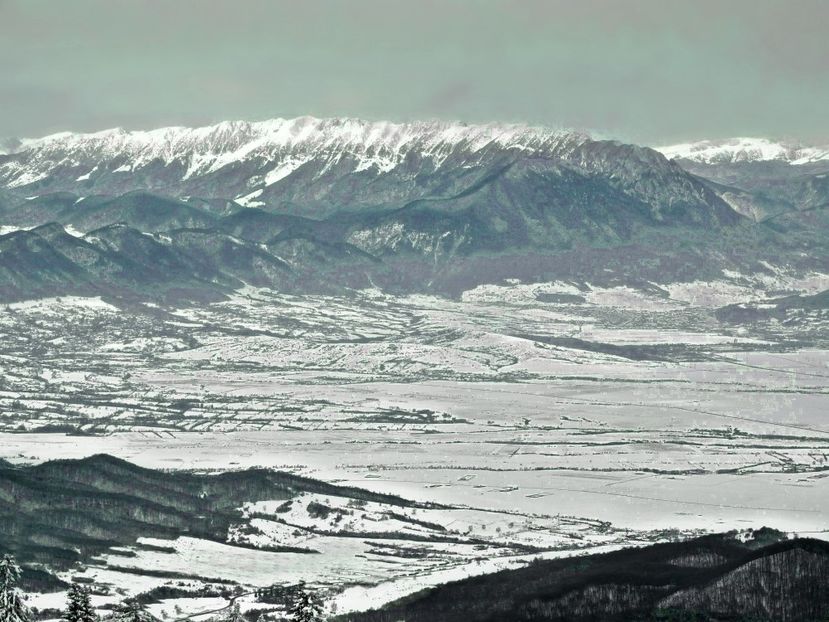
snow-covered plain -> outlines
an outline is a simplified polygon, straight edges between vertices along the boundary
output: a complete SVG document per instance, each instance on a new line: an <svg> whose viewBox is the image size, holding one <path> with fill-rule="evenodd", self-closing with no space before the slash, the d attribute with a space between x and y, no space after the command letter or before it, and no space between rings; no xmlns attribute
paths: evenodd
<svg viewBox="0 0 829 622"><path fill-rule="evenodd" d="M829 355L825 318L811 314L740 327L719 322L715 307L789 293L814 293L826 288L827 275L796 278L772 272L762 275L728 275L712 283L654 284L648 291L562 283L486 285L454 301L424 296L397 298L366 290L351 297L289 296L248 288L227 301L200 308L166 310L155 307L118 308L102 300L63 298L0 307L0 458L25 462L106 452L152 468L216 470L269 466L446 507L403 511L370 503L357 507L346 499L301 496L287 508L265 502L244 507L245 516L224 544L187 538L163 544L176 552L136 550L134 556L106 555L86 568L84 575L123 591L141 591L171 580L140 573L147 568L208 578L221 574L246 586L309 581L325 586L339 610L377 603L447 578L524 563L534 557L658 540L684 534L765 526L825 538L829 527ZM157 604L158 611L215 609L207 597ZM330 508L330 515L315 515L312 502ZM309 549L320 553L294 552L273 547Z"/></svg>

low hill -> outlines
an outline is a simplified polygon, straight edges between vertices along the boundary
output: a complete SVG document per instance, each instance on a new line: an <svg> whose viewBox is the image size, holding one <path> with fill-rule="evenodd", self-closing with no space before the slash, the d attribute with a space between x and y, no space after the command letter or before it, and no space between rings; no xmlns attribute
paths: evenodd
<svg viewBox="0 0 829 622"><path fill-rule="evenodd" d="M0 553L13 553L30 572L42 566L56 570L86 560L114 546L134 545L140 537L171 539L184 535L222 542L226 542L229 525L241 515L238 508L248 501L291 499L303 491L385 503L405 507L413 504L400 498L331 484L286 473L263 469L254 469L210 475L160 471L143 468L107 455L97 455L86 459L53 461L33 466L17 467L5 462L0 464ZM44 583L41 572L37 577L36 586Z"/></svg>

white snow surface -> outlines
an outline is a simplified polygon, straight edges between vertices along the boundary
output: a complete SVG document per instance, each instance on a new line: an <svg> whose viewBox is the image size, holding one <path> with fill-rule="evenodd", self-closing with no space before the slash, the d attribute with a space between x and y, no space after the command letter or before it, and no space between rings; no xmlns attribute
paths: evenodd
<svg viewBox="0 0 829 622"><path fill-rule="evenodd" d="M0 168L10 187L24 186L46 176L54 167L77 166L105 161L130 162L130 169L135 171L152 162L178 163L187 167L183 179L214 172L231 164L261 158L272 164L264 182L269 185L285 177L311 158L333 165L348 155L355 172L373 169L383 173L392 170L413 151L437 167L453 153L474 154L489 145L551 155L565 152L588 140L588 136L576 132L516 124L491 124L471 125L454 122L430 121L399 123L342 118L321 119L307 116L291 119L279 118L260 122L228 121L202 128L170 127L147 131L129 131L119 128L86 134L65 132L36 139L23 139L12 155L23 154L25 158L9 160Z"/></svg>
<svg viewBox="0 0 829 622"><path fill-rule="evenodd" d="M670 159L684 159L707 164L715 164L766 161L780 161L795 165L801 165L825 160L829 160L829 145L821 146L806 146L789 142L778 142L763 138L738 137L724 140L706 140L654 148Z"/></svg>

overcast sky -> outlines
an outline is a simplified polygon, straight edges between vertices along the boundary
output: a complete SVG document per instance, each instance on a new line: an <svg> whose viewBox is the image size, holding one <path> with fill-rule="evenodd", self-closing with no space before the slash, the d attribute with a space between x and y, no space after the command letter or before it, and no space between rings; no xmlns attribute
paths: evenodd
<svg viewBox="0 0 829 622"><path fill-rule="evenodd" d="M0 0L0 136L36 136L62 130L89 131L118 126L140 129L170 125L198 125L228 119L258 119L307 115L399 120L443 118L467 121L515 121L592 130L602 135L653 145L692 139L747 135L821 142L829 141L829 1L823 0L413 0L287 1L249 0Z"/></svg>

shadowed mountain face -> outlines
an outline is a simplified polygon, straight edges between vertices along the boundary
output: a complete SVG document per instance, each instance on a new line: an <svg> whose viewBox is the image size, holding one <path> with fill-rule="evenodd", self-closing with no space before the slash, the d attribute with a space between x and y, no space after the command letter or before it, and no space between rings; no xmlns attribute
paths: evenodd
<svg viewBox="0 0 829 622"><path fill-rule="evenodd" d="M763 139L740 138L723 141L705 141L660 149L666 156L672 158L686 170L705 180L737 211L756 220L772 219L788 212L821 209L829 205L829 146L811 147L786 143L777 143Z"/></svg>
<svg viewBox="0 0 829 622"><path fill-rule="evenodd" d="M116 197L99 196L83 197L68 193L58 193L29 198L17 203L3 214L4 223L14 226L31 227L50 222L58 222L84 232L109 224L123 223L143 231L155 232L187 227L191 228L212 226L216 219L203 201L196 207L186 202L142 191L137 191Z"/></svg>
<svg viewBox="0 0 829 622"><path fill-rule="evenodd" d="M679 160L679 164L692 173L711 182L711 187L717 190L718 194L738 211L756 220L765 220L794 211L825 209L829 204L829 161L803 165L793 165L781 162L746 162L711 164Z"/></svg>
<svg viewBox="0 0 829 622"><path fill-rule="evenodd" d="M41 235L5 245L0 287L5 300L42 295L88 293L174 300L215 299L244 284L295 292L333 292L372 285L397 292L426 291L453 294L479 284L513 278L525 280L590 279L598 283L662 282L714 278L724 269L753 273L768 261L801 271L826 270L824 177L817 170L789 179L782 190L764 162L712 163L669 159L654 150L570 133L518 126L470 126L441 123L390 124L338 119L303 119L257 123L225 123L202 129L170 128L149 132L110 131L87 135L61 135L20 143L16 152L0 157L0 222L7 227L31 227L58 222L96 248L102 247L89 232L120 223L152 237L159 246L159 266L148 260L149 242L128 244L123 236L103 242L108 254L92 259L67 240L59 247ZM737 179L696 169L700 167L748 165L755 171Z"/></svg>
<svg viewBox="0 0 829 622"><path fill-rule="evenodd" d="M807 539L773 542L782 534L761 529L755 539L744 543L728 535L708 536L694 540L569 559L535 562L526 568L471 578L425 591L390 604L381 610L341 617L348 622L433 621L451 622L516 621L713 621L717 620L787 622L824 619L829 612L829 596L824 587L829 567L829 544Z"/></svg>
<svg viewBox="0 0 829 622"><path fill-rule="evenodd" d="M108 296L134 300L156 299L170 303L217 300L233 290L248 285L292 292L340 292L349 287L367 287L370 283L369 272L377 268L379 261L353 245L319 240L302 233L283 238L276 236L265 244L243 239L216 229L176 229L160 233L146 233L124 224L110 224L83 236L71 234L58 223L49 223L29 230L21 230L0 236L0 299L7 301L62 295Z"/></svg>
<svg viewBox="0 0 829 622"><path fill-rule="evenodd" d="M241 515L238 508L245 503L260 500L289 499L302 492L313 492L404 506L412 505L397 497L337 486L285 473L260 469L212 475L162 472L141 468L105 454L81 460L53 461L30 467L16 467L0 461L0 553L12 553L26 566L45 564L51 568L63 568L115 546L133 545L140 536L171 539L184 535L225 543L229 525ZM36 574L31 579L43 581L43 577Z"/></svg>

